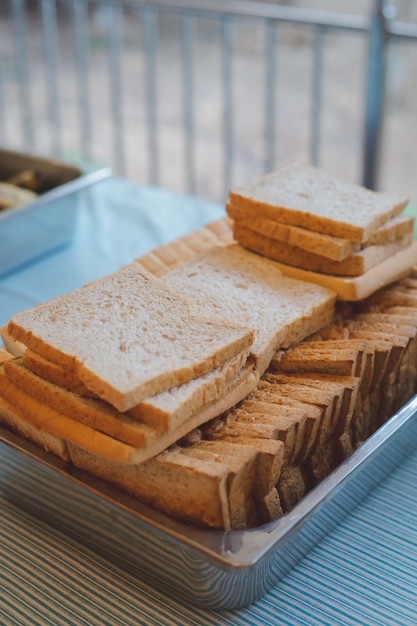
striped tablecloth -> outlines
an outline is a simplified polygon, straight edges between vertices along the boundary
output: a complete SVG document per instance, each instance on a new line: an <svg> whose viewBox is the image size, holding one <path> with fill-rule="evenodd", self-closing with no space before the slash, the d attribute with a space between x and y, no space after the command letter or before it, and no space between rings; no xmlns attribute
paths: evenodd
<svg viewBox="0 0 417 626"><path fill-rule="evenodd" d="M230 612L207 611L175 601L142 580L135 579L53 528L17 508L0 496L0 626L116 625L280 625L351 624L408 626L417 622L417 449L376 489L275 588L253 606ZM111 180L90 191L81 207L79 223L73 245L22 270L0 280L0 324L4 323L14 311L68 290L109 272L154 247L222 215L223 208L150 188L141 188L119 180ZM0 456L0 486L3 468Z"/></svg>

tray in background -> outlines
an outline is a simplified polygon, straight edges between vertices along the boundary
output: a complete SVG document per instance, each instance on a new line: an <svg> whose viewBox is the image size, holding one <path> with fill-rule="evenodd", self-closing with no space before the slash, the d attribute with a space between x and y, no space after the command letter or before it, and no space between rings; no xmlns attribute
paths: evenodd
<svg viewBox="0 0 417 626"><path fill-rule="evenodd" d="M38 157L0 149L0 181L4 181L15 175L25 171L36 172L39 185L37 198L32 201L0 211L0 275L7 273L40 256L69 243L73 237L76 221L78 202L81 194L90 186L110 176L110 170L106 168L88 172L70 165Z"/></svg>

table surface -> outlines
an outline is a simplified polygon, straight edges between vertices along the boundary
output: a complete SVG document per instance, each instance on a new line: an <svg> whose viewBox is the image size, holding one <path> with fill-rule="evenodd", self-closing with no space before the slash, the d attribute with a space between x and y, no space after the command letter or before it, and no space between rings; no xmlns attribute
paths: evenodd
<svg viewBox="0 0 417 626"><path fill-rule="evenodd" d="M88 625L146 625L310 625L321 624L408 625L417 624L417 449L408 458L291 571L289 575L252 607L233 611L207 611L169 598L163 591L131 576L48 525L17 508L0 496L0 626ZM80 286L91 280L107 274L153 248L224 215L223 207L197 199L112 178L88 190L81 199L75 236L71 245L40 259L0 280L0 325L4 324L14 312ZM0 484L3 469L0 457Z"/></svg>

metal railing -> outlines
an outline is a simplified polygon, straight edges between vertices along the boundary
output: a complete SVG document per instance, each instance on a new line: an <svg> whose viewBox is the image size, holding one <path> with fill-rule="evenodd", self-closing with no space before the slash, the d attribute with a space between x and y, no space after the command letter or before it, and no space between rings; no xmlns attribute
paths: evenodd
<svg viewBox="0 0 417 626"><path fill-rule="evenodd" d="M377 188L385 98L386 52L391 40L417 42L417 26L394 21L391 3L374 0L373 13L365 16L332 13L246 0L224 2L205 0L160 1L122 0L10 0L0 13L0 143L14 148L61 157L110 163L116 173L156 185L174 186L191 193L222 200L230 186L249 174L236 171L243 133L236 131L237 117L259 118L257 129L249 132L246 141L256 134L256 147L247 159L253 177L272 169L289 154L281 147L278 122L283 89L277 61L297 44L284 44L289 28L307 38L310 58L308 103L302 117L306 128L297 151L314 164L320 165L324 132L323 119L326 39L331 35L358 37L365 48L362 64L356 69L361 73L357 128L356 162L362 163L357 177L367 186ZM250 63L251 72L244 90L237 92L236 67L238 60L243 76ZM256 32L255 54L246 48L248 28ZM163 177L163 162L171 177L167 184ZM204 129L199 123L204 108ZM164 91L166 84L172 85L169 93Z"/></svg>

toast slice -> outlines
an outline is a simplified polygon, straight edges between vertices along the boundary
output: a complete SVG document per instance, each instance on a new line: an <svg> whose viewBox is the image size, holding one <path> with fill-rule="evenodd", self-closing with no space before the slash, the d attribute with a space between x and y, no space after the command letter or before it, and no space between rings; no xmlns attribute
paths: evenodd
<svg viewBox="0 0 417 626"><path fill-rule="evenodd" d="M272 357L279 347L293 345L330 321L334 312L335 294L330 290L319 288L315 285L283 277L276 265L251 253L237 244L225 247L217 247L182 264L164 276L163 280L173 289L184 297L192 300L202 313L215 317L219 316L255 330L255 336L250 355L254 360L260 376L266 370Z"/></svg>
<svg viewBox="0 0 417 626"><path fill-rule="evenodd" d="M361 244L345 238L335 237L296 226L285 224L260 217L247 217L245 212L229 203L227 209L229 216L234 218L235 222L238 226L306 251L337 261L341 261L365 246L391 243L408 234L413 233L414 217L402 214L391 219L374 233L367 242Z"/></svg>
<svg viewBox="0 0 417 626"><path fill-rule="evenodd" d="M256 385L258 379L249 364L229 385L227 394L212 401L187 419L174 431L167 432L157 431L143 425L140 434L144 436L141 445L131 445L103 431L108 429L112 415L108 415L106 420L96 415L90 419L97 419L96 424L101 423L101 431L90 425L86 416L88 412L79 408L79 415L83 414L84 422L73 418L66 405L58 410L28 392L8 377L1 368L0 373L1 396L10 406L13 412L19 419L48 434L65 440L109 461L127 465L138 464L158 454L199 426L227 410L243 399ZM115 428L126 431L122 424L116 424Z"/></svg>
<svg viewBox="0 0 417 626"><path fill-rule="evenodd" d="M408 198L369 190L363 187L342 181L327 174L321 170L301 162L295 161L269 174L252 184L241 186L230 191L230 200L231 204L244 210L248 216L257 217L261 216L272 220L297 226L362 243L368 240L378 228L400 213L408 202Z"/></svg>
<svg viewBox="0 0 417 626"><path fill-rule="evenodd" d="M196 308L166 285L142 269L138 264L133 263L114 273L85 287L14 315L8 325L8 334L37 353L75 373L89 390L121 411L128 410L144 399L203 375L249 347L253 343L254 334L251 328L244 328L225 320L207 319L197 312Z"/></svg>
<svg viewBox="0 0 417 626"><path fill-rule="evenodd" d="M413 242L413 235L412 231L404 235L395 241L383 244L367 246L339 261L335 261L324 256L308 251L285 242L278 242L272 238L241 226L240 222L235 222L233 229L235 238L241 245L270 259L305 270L337 276L347 277L361 276L380 263L397 252L407 248Z"/></svg>
<svg viewBox="0 0 417 626"><path fill-rule="evenodd" d="M107 403L95 398L83 384L79 382L78 378L59 366L50 362L27 349L20 360L24 367L18 367L18 359L6 369L11 377L14 369L15 382L17 373L22 381L21 387L33 390L40 399L54 401L59 397L66 404L78 394L76 398L76 407L80 408L80 402L90 408L97 407L98 416L104 411L129 423L133 420L139 421L159 431L173 431L184 421L215 399L228 393L228 388L234 379L245 366L247 361L247 351L239 354L205 375L143 401L128 411L122 414Z"/></svg>
<svg viewBox="0 0 417 626"><path fill-rule="evenodd" d="M407 276L410 272L411 267L417 263L417 242L413 242L410 246L394 254L360 276L354 277L349 277L330 275L303 269L275 261L284 275L328 287L336 292L339 301L350 302L357 302L370 297L375 293L395 282ZM389 291L379 297L388 302L399 304L417 302L417 296L409 293L400 294Z"/></svg>

